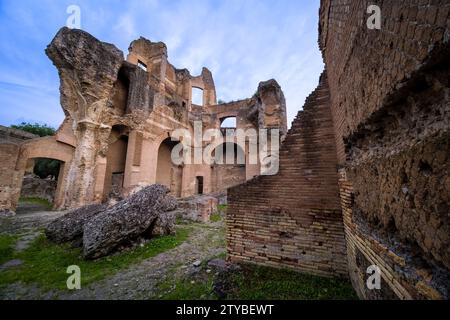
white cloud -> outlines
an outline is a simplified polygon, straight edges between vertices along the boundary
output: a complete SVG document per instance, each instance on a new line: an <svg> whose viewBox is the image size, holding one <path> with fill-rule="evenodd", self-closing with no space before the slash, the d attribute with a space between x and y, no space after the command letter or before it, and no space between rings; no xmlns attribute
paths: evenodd
<svg viewBox="0 0 450 320"><path fill-rule="evenodd" d="M169 1L92 1L83 0L79 2L82 12L82 27L101 40L116 44L126 54L129 42L140 36L167 43L170 62L178 68L188 68L194 76L199 74L204 65L213 72L219 99L234 100L249 97L255 92L259 82L274 78L280 83L287 99L289 123L291 122L303 104L306 97L316 86L323 67L317 41L319 0L309 1L268 1L252 0L202 1L191 0ZM55 69L43 54L45 47L65 20L65 1L60 2L45 1L49 8L48 15L41 15L34 2L26 3L27 9L19 2L11 3L6 9L11 14L20 13L15 20L1 21L1 23L11 23L10 29L28 39L18 43L8 36L1 36L0 47L0 80L29 85L38 83L46 88L54 87L56 92L59 85ZM40 45L27 46L29 39ZM38 36L31 32L30 28L38 28ZM24 19L28 21L24 28L19 22ZM1 96L14 96L3 90ZM56 112L48 107L41 107L48 112ZM61 11L61 17L56 13Z"/></svg>

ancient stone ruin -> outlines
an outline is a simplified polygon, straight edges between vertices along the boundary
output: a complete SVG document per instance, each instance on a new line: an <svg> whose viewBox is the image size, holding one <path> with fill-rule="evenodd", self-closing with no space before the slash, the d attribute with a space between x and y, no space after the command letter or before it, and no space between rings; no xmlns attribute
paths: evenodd
<svg viewBox="0 0 450 320"><path fill-rule="evenodd" d="M125 199L135 188L157 183L167 186L174 197L187 197L192 195L226 191L228 187L242 183L260 174L261 163L222 163L218 161L212 164L200 163L175 165L171 159L171 152L178 143L171 135L175 130L184 130L193 136L195 123L201 122L201 130L216 129L228 134L226 142L216 139L200 147L209 147L213 155L220 149L226 154L229 149L237 149L232 154L249 150L247 141L238 141L234 132L240 130L270 128L279 128L282 136L287 132L285 99L280 87L274 80L260 83L254 98L218 104L214 82L211 72L205 67L200 75L193 77L187 69L177 69L169 63L167 49L164 43L157 43L141 38L131 43L126 61L122 52L113 45L101 42L86 32L62 28L45 51L58 70L61 81L61 104L66 117L55 136L16 142L6 141L0 144L0 154L3 159L0 186L0 211L15 211L19 198L24 174L31 160L38 158L55 159L61 161L60 172L54 202L55 209L72 209L87 205ZM193 103L193 89L201 89L203 102L199 105ZM224 121L235 117L235 128L224 127ZM196 146L192 145L194 155Z"/></svg>
<svg viewBox="0 0 450 320"><path fill-rule="evenodd" d="M280 86L273 80L261 83L254 97L240 101L218 105L212 73L205 68L199 76L192 76L187 69L177 69L169 63L166 45L141 38L131 43L127 60L115 46L99 41L84 31L61 29L47 49L47 54L58 69L61 80L61 102L66 118L55 136L0 144L1 173L0 210L12 212L16 208L23 176L30 158L45 157L63 161L55 198L55 208L76 208L93 204L82 212L90 217L62 237L83 237L86 256L94 258L109 253L109 241L90 229L93 223L106 230L115 223L108 220L114 212L120 224L128 210L119 208L130 200L123 200L106 210L101 204L113 199L121 200L137 187L159 183L166 186L173 196L180 198L228 190L227 231L228 261L290 268L315 275L349 277L359 296L366 299L450 299L450 3L446 0L398 1L378 1L382 14L382 29L371 29L366 26L367 8L371 3L366 0L320 0L319 45L326 65L317 89L309 96L290 129L286 131L286 105ZM204 128L220 128L224 118L237 117L237 128L279 128L282 133L279 173L275 175L261 175L261 165L173 165L170 154L175 142L169 139L171 131L182 128L192 133L195 120L201 120ZM365 284L371 265L381 272L381 290L372 290ZM203 89L203 105L193 104L192 88ZM240 147L248 157L247 141ZM94 244L90 239L94 236L102 240ZM182 204L188 210L197 204Z"/></svg>

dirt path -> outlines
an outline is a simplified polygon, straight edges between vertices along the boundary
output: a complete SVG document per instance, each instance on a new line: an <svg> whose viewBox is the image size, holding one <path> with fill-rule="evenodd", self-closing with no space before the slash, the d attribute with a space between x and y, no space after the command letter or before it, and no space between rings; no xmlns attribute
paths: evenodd
<svg viewBox="0 0 450 320"><path fill-rule="evenodd" d="M161 294L158 290L158 284L165 280L200 272L200 268L194 266L194 262L208 260L221 254L225 251L223 226L222 222L204 224L190 224L192 230L188 239L176 248L153 257L131 266L106 279L99 281L77 291L61 291L43 292L35 286L16 284L10 285L0 290L0 298L5 299L115 299L158 299ZM21 238L33 238L29 235L38 234L38 230L63 213L51 212L41 212L17 216L13 218L3 219L0 223L0 233L7 233L22 234Z"/></svg>

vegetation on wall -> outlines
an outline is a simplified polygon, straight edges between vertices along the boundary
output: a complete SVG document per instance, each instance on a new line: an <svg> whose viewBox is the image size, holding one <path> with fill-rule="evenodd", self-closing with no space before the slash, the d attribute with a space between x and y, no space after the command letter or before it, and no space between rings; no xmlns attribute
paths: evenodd
<svg viewBox="0 0 450 320"><path fill-rule="evenodd" d="M11 128L12 128L38 135L41 137L54 135L57 131L52 127L51 127L46 124L42 124L42 125L37 123L31 124L33 123L22 122L21 124L17 125L12 125Z"/></svg>

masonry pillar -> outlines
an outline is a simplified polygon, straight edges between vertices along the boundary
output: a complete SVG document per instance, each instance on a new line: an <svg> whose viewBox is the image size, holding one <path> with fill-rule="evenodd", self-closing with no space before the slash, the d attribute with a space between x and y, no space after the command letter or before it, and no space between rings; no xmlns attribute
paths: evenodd
<svg viewBox="0 0 450 320"><path fill-rule="evenodd" d="M20 173L15 170L16 163L19 151L19 146L14 144L0 144L0 210L0 214L11 214L15 211L20 194L21 180L19 179Z"/></svg>
<svg viewBox="0 0 450 320"><path fill-rule="evenodd" d="M66 200L65 207L70 208L76 208L94 202L95 170L96 168L97 152L96 146L98 145L99 135L99 125L91 122L83 121L78 123L77 137L77 146L74 155L74 159L70 165L67 176L67 181L65 191L66 195Z"/></svg>
<svg viewBox="0 0 450 320"><path fill-rule="evenodd" d="M143 145L143 135L140 131L133 130L129 132L127 152L125 168L123 189L127 195L135 186L139 185L140 181L141 166Z"/></svg>

